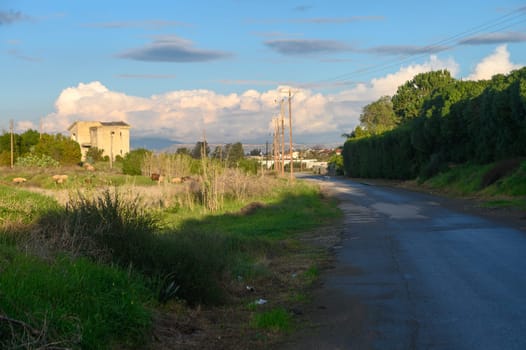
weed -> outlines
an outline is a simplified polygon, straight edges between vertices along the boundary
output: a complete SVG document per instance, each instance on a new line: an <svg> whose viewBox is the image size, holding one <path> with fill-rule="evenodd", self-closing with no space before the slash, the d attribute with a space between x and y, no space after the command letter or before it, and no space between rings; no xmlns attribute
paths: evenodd
<svg viewBox="0 0 526 350"><path fill-rule="evenodd" d="M276 308L271 310L260 313L256 313L253 318L252 323L253 327L262 329L274 332L288 332L292 330L292 315L283 308Z"/></svg>
<svg viewBox="0 0 526 350"><path fill-rule="evenodd" d="M302 276L305 281L306 285L311 285L315 283L318 279L320 274L319 269L315 266L311 266L310 268L305 271L302 275Z"/></svg>
<svg viewBox="0 0 526 350"><path fill-rule="evenodd" d="M62 257L51 263L32 257L18 253L14 249L0 246L0 259L3 263L0 278L2 289L0 301L0 314L9 319L18 321L17 326L13 328L13 323L0 319L0 348L20 347L29 341L34 341L32 348L45 348L55 346L89 349L99 349L110 348L111 342L116 341L131 344L139 344L145 341L145 335L151 324L150 312L146 308L152 296L142 278L115 268L96 265L84 259L73 260Z"/></svg>

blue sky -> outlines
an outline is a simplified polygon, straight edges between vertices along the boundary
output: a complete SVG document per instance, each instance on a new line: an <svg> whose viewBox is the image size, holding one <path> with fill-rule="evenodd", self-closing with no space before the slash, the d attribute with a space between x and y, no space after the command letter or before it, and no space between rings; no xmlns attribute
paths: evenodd
<svg viewBox="0 0 526 350"><path fill-rule="evenodd" d="M362 107L384 95L394 95L397 87L416 74L434 69L449 69L458 79L486 79L497 73L507 73L526 64L526 3L519 1L444 1L432 3L421 1L255 1L247 0L201 1L54 1L1 0L0 5L0 65L2 100L0 107L0 129L8 129L10 119L15 119L18 132L41 125L45 132L64 132L74 120L124 120L131 124L133 135L162 137L185 142L193 142L201 137L204 129L210 142L265 142L271 132L272 119L279 114L279 102L288 88L294 92L293 113L295 141L302 143L327 143L343 141L340 135L353 129L358 123Z"/></svg>

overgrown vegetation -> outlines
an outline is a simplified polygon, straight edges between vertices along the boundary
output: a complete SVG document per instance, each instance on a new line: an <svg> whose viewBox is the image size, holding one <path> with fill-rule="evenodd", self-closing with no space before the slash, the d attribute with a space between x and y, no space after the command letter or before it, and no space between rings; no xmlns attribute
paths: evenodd
<svg viewBox="0 0 526 350"><path fill-rule="evenodd" d="M34 347L111 348L115 346L143 347L152 328L152 309L162 309L165 303L182 303L190 306L227 304L237 300L240 286L274 278L266 262L299 247L293 238L296 232L309 229L339 215L335 206L321 196L316 188L299 182L293 184L284 179L251 175L239 169L222 167L217 161L201 158L197 175L185 183L153 182L148 178L147 187L134 180L142 177L125 177L112 173L78 173L73 169L59 171L69 174L69 183L50 186L44 184L52 173L27 174L29 185L0 185L0 207L2 222L0 233L0 331L1 347L14 348L30 344ZM164 157L160 165L172 164L180 176L191 169L183 163L188 158ZM48 194L61 197L68 193L69 198L62 206L47 196L27 191L35 189L34 185L45 187ZM288 329L287 325L270 326L272 333L277 334ZM7 171L3 179L5 184L15 177L16 171ZM297 285L303 285L304 279L290 280ZM274 302L271 307L279 308L281 304ZM110 183L119 187L106 187ZM260 314L255 308L251 313Z"/></svg>
<svg viewBox="0 0 526 350"><path fill-rule="evenodd" d="M486 200L485 206L503 207L504 206L526 209L526 160L516 159L509 159L511 160L499 161L485 165L471 164L467 164L456 166L423 182L423 186L447 192L455 195L468 196L477 196Z"/></svg>
<svg viewBox="0 0 526 350"><path fill-rule="evenodd" d="M151 321L151 312L145 306L151 303L152 294L141 277L113 267L93 264L83 259L72 260L65 257L58 257L51 262L23 254L12 248L0 245L0 283L2 287L0 295L0 348L5 349L25 348L29 349L46 348L62 349L69 348L95 349L110 348L112 344L144 344Z"/></svg>
<svg viewBox="0 0 526 350"><path fill-rule="evenodd" d="M400 121L399 126L392 130L377 135L367 136L352 134L345 144L343 153L346 175L357 177L401 179L429 178L447 169L450 164L460 164L471 161L480 164L526 156L526 67L505 75L495 75L490 81L457 81L444 71L424 73L418 75L400 87L392 99L394 113Z"/></svg>

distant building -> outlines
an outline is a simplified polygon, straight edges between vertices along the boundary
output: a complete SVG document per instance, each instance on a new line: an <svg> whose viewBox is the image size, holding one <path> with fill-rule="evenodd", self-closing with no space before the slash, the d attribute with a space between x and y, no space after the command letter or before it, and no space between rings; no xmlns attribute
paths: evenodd
<svg viewBox="0 0 526 350"><path fill-rule="evenodd" d="M107 156L114 160L117 155L124 157L130 150L130 125L122 121L116 122L82 121L77 121L71 125L68 129L71 138L81 146L82 160L85 161L87 152L92 146L103 150L103 156Z"/></svg>

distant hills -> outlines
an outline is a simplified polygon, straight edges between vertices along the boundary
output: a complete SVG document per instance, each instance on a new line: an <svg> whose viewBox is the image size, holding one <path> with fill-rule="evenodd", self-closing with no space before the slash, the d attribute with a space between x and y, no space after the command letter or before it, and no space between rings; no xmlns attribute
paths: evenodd
<svg viewBox="0 0 526 350"><path fill-rule="evenodd" d="M195 146L195 142L191 144L160 137L134 137L132 136L130 140L130 145L131 149L143 148L154 151L160 151L175 152L178 148L185 147L191 150ZM266 143L243 143L244 152L247 153L254 149L259 149L265 153ZM294 143L294 149L306 149L315 146L315 144L298 144ZM321 145L317 144L316 146L322 146L328 148L333 148L339 146L336 144L331 144ZM209 143L212 152L216 145L224 145L224 144ZM272 144L268 145L270 151ZM288 150L288 143L286 146Z"/></svg>
<svg viewBox="0 0 526 350"><path fill-rule="evenodd" d="M131 149L144 148L150 150L159 151L164 150L172 146L181 144L181 142L159 137L133 137L133 135L130 139L130 145Z"/></svg>

